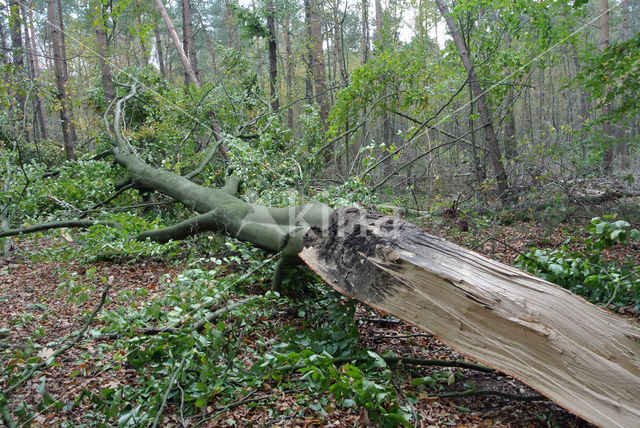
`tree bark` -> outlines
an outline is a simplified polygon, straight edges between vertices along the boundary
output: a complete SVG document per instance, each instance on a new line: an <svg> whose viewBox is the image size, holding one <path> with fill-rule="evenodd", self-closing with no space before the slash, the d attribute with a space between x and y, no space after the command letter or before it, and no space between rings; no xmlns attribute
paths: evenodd
<svg viewBox="0 0 640 428"><path fill-rule="evenodd" d="M291 104L294 96L293 91L293 66L290 27L290 17L286 16L283 25L283 41L285 53L286 72L285 81L286 79L287 101L289 105L287 109L287 124L289 129L293 130L294 126L294 114L293 107Z"/></svg>
<svg viewBox="0 0 640 428"><path fill-rule="evenodd" d="M195 43L193 28L192 8L191 7L190 0L182 0L183 36L183 47L197 81L199 81L199 74L197 64L197 53ZM188 86L191 79L185 70L185 84Z"/></svg>
<svg viewBox="0 0 640 428"><path fill-rule="evenodd" d="M18 0L9 0L9 20L10 36L12 44L12 49L13 63L18 71L22 71L24 67L24 52L22 36L22 19L20 13L20 6ZM23 103L20 103L22 109Z"/></svg>
<svg viewBox="0 0 640 428"><path fill-rule="evenodd" d="M34 28L33 12L32 8L28 8L28 13L23 9L25 24L28 22L28 26L31 34L27 41L28 41L34 76L36 79L40 78L41 74L39 59L36 54L37 52L37 43ZM46 112L41 98L37 93L35 96L35 107L37 119L42 138L47 140L48 134ZM0 37L3 37L1 33Z"/></svg>
<svg viewBox="0 0 640 428"><path fill-rule="evenodd" d="M99 58L103 88L105 95L106 104L107 106L114 100L115 95L108 53L106 26L105 18L102 9L101 2L95 2L92 4L93 12L93 25L95 29L97 46L97 50Z"/></svg>
<svg viewBox="0 0 640 428"><path fill-rule="evenodd" d="M156 0L156 4L164 21L175 48L182 62L186 75L188 75L190 83L194 84L197 88L201 88L200 82L192 66L183 49L172 22L163 4L162 0ZM209 116L212 131L216 141L222 141L223 137L220 126L212 112ZM221 154L227 162L230 161L229 150L226 144L223 141L219 146Z"/></svg>
<svg viewBox="0 0 640 428"><path fill-rule="evenodd" d="M516 159L517 155L516 127L514 105L513 89L509 89L505 102L507 110L507 115L505 119L504 130L504 141L505 153L507 160L512 161Z"/></svg>
<svg viewBox="0 0 640 428"><path fill-rule="evenodd" d="M345 62L343 32L344 14L342 20L339 20L339 8L340 4L338 0L334 0L333 7L333 21L334 29L333 33L334 40L333 44L340 81L343 87L348 86L348 75Z"/></svg>
<svg viewBox="0 0 640 428"><path fill-rule="evenodd" d="M618 128L619 132L615 134L618 140L617 147L620 158L622 168L627 169L630 167L630 154L629 145L627 141L627 130L629 128L625 125L618 124ZM625 42L629 40L632 34L630 27L630 7L629 0L622 0L620 4L622 15L622 27L621 42Z"/></svg>
<svg viewBox="0 0 640 428"><path fill-rule="evenodd" d="M269 70L269 79L270 87L271 105L272 111L276 112L280 109L280 105L278 93L277 64L277 44L275 20L275 14L273 0L267 0L266 5L266 12L267 27L269 35L268 40Z"/></svg>
<svg viewBox="0 0 640 428"><path fill-rule="evenodd" d="M5 65L9 62L7 55L8 49L6 43L4 26L3 21L3 19L0 19L0 65Z"/></svg>
<svg viewBox="0 0 640 428"><path fill-rule="evenodd" d="M613 143L609 140L613 135L611 123L609 120L605 120L602 124L602 129L605 140L605 149L603 154L602 169L605 174L609 174L612 172L613 160ZM610 43L609 8L609 4L608 0L600 0L600 51L602 52L609 47ZM611 114L612 108L609 102L602 107L601 113L606 116Z"/></svg>
<svg viewBox="0 0 640 428"><path fill-rule="evenodd" d="M158 27L157 21L154 29L154 33L158 60L160 72L163 78L166 80L168 79L168 74L167 69L165 63L162 45L162 39L160 31Z"/></svg>
<svg viewBox="0 0 640 428"><path fill-rule="evenodd" d="M486 144L489 156L498 188L499 197L505 203L508 198L508 178L502 162L499 145L493 125L493 119L483 90L481 86L473 65L466 45L457 25L451 15L448 7L443 0L435 0L438 7L447 24L450 33L453 39L464 67L467 73L470 85L483 126Z"/></svg>
<svg viewBox="0 0 640 428"><path fill-rule="evenodd" d="M323 47L322 24L322 18L320 14L320 4L318 0L305 0L305 7L307 10L307 26L309 38L310 53L312 62L311 66L315 93L315 97L320 109L320 118L325 126L328 118L329 110L328 96L326 85L326 72Z"/></svg>
<svg viewBox="0 0 640 428"><path fill-rule="evenodd" d="M154 0L157 6L169 33L182 64L185 70L185 74L188 78L185 84L193 84L198 88L201 86L198 78L187 56L179 39L174 26L163 4L162 0Z"/></svg>
<svg viewBox="0 0 640 428"><path fill-rule="evenodd" d="M53 0L47 0L47 17L50 30L54 54L54 62L58 95L61 105L60 114L64 144L66 159L71 160L75 159L74 151L77 138L76 135L75 125L73 121L71 103L67 92L68 74L65 53L64 39L61 34L62 30L62 21L58 19L62 16L59 10L59 1Z"/></svg>
<svg viewBox="0 0 640 428"><path fill-rule="evenodd" d="M369 55L369 33L368 10L368 0L362 0L361 3L361 61L362 66L367 63Z"/></svg>
<svg viewBox="0 0 640 428"><path fill-rule="evenodd" d="M305 238L301 258L332 287L343 294L409 322L435 335L454 349L482 363L515 377L579 416L599 426L634 427L640 419L640 327L632 321L610 313L555 285L426 233L422 228L397 218L377 215L352 208L335 210L325 231L311 230Z"/></svg>

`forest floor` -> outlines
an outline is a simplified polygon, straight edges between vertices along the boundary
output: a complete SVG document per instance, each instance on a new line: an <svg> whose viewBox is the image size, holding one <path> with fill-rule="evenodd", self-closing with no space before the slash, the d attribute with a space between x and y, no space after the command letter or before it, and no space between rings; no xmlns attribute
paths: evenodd
<svg viewBox="0 0 640 428"><path fill-rule="evenodd" d="M29 255L41 250L49 238L15 240L12 255L0 259L0 388L7 388L7 372L17 373L22 363L19 350L31 344L36 344L38 358L45 360L56 350L51 343L68 335L81 327L87 315L98 303L104 280L111 284L110 295L115 297L102 310L113 309L120 305L141 305L157 297L162 283L175 279L185 267L179 264L146 260L130 263L100 262L84 265L76 261L30 261ZM13 392L8 406L16 413L22 408L42 409L33 413L31 426L75 426L92 423L84 418L94 406L89 399L78 399L86 389L96 391L128 385L136 387L139 377L135 369L125 366L110 369L98 360L85 358L101 346L99 341L86 336L82 341L57 358L56 363L48 366ZM297 398L305 391L283 391L266 382L244 405L240 395L238 405L221 411L213 401L202 409L204 414L181 418L177 403L168 403L162 426L191 426L205 414L216 413L216 417L199 426L330 426L334 427L365 426L371 424L367 412L360 409L327 405L319 412L304 407ZM527 402L494 396L479 396L459 398L434 398L425 393L412 410L421 427L585 427L590 425L548 401ZM451 223L444 221L431 227L431 232L467 246L477 246L475 250L511 265L516 255L532 246L553 247L560 245L566 237L576 232L578 226L563 225L550 229L534 223L515 222L510 225L497 225L490 229L473 227L463 233ZM381 354L391 350L398 355L418 358L465 359L432 336L401 321L373 313L370 309L359 306L356 313L360 335L360 346ZM508 376L461 370L465 382L472 381L481 388L522 395L535 395L534 391ZM96 285L87 288L87 300L70 302L68 294L62 286L73 271ZM607 255L613 259L631 256L640 262L640 250L632 248L615 248ZM396 387L401 400L406 391L420 389L404 376L399 375ZM46 392L65 405L54 410L41 403L46 378ZM283 314L281 319L269 320L278 324L295 323L288 314ZM440 369L436 367L423 367L416 370L426 376ZM628 307L623 314L638 319L638 314ZM97 316L92 327L100 327L101 321ZM135 292L141 288L147 291L146 296ZM452 391L463 387L454 385Z"/></svg>

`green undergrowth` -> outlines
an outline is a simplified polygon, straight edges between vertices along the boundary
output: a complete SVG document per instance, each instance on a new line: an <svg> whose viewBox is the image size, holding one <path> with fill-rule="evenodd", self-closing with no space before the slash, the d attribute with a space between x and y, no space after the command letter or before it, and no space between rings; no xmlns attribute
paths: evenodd
<svg viewBox="0 0 640 428"><path fill-rule="evenodd" d="M635 311L640 311L640 268L630 256L624 261L606 259L606 251L616 246L623 248L640 240L640 232L636 229L631 228L629 222L622 220L615 220L615 216L594 217L584 231L579 231L584 236L569 236L560 248L552 249L531 248L528 253L520 255L516 260L516 264L532 273L582 296L594 303L620 308L631 305ZM579 243L583 243L583 248L575 249Z"/></svg>
<svg viewBox="0 0 640 428"><path fill-rule="evenodd" d="M246 244L212 239L208 249L203 248L186 262L185 269L174 278L164 277L155 285L111 293L106 304L87 333L81 352L74 355L73 369L62 374L55 382L64 382L64 378L104 378L99 387L89 386L74 395L57 396L50 392L51 379L38 374L38 405L18 404L20 396L3 398L14 409L13 416L25 427L38 412L59 411L70 414L81 409L84 419L74 421L73 426L115 426L124 427L161 426L169 415L179 415L193 426L213 418L222 424L239 404L265 412L268 419L313 417L322 422L336 409L358 415L365 409L372 422L379 426L409 426L416 422L414 407L423 391L439 392L462 378L455 370L436 371L429 375L401 366L389 366L382 356L361 347L357 320L355 316L356 302L348 300L324 285L305 268L293 272L285 283L289 288L287 296L271 291L269 280L277 260ZM91 295L108 283L108 278L96 278L96 270L89 268L84 273L61 272L57 292L66 296L69 305L87 305ZM9 387L32 365L40 361L39 353L43 348L34 336L29 347L3 354L2 375ZM206 315L246 298L251 300L194 329ZM284 394L294 397L297 407L272 405ZM399 384L412 386L400 393ZM48 361L49 366L59 366L58 361ZM44 347L56 347L51 342Z"/></svg>

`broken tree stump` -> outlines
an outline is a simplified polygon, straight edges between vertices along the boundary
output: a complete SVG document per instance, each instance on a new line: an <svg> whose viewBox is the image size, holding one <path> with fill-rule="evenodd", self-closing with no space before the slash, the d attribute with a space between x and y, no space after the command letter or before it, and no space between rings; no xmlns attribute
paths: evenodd
<svg viewBox="0 0 640 428"><path fill-rule="evenodd" d="M355 208L335 210L327 230L309 229L300 257L326 282L343 294L409 322L439 338L453 349L520 380L580 417L602 427L640 427L640 327L632 321L611 313L558 286L429 234L417 226L397 218L364 212Z"/></svg>

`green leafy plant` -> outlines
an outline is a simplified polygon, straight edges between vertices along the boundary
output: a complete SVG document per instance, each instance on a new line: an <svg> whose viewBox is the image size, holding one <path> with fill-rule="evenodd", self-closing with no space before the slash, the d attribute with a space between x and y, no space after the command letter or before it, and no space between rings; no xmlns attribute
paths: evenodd
<svg viewBox="0 0 640 428"><path fill-rule="evenodd" d="M590 235L584 240L584 251L569 250L571 239L567 239L560 249L541 249L533 248L526 254L518 256L515 263L532 273L581 295L593 302L608 306L612 304L619 308L631 304L636 311L640 310L640 267L634 265L632 260L622 263L604 260L603 254L605 250L616 245L623 245L632 240L640 240L640 232L636 229L631 229L629 223L623 220L614 220L614 216L592 218L585 231Z"/></svg>

